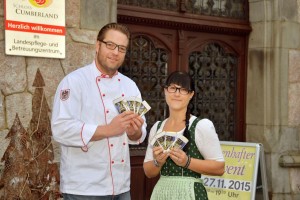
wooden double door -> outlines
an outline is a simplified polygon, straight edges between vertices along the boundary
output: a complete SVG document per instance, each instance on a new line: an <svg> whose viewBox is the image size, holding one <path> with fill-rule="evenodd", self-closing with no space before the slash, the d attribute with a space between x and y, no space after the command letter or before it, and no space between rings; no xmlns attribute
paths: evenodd
<svg viewBox="0 0 300 200"><path fill-rule="evenodd" d="M171 72L178 70L187 71L194 80L195 88L195 94L190 104L191 113L201 118L208 118L213 122L220 140L225 141L245 141L245 117L247 53L248 43L248 36L251 30L248 18L248 0L234 1L197 1L173 0L163 1L151 0L147 1L123 0L118 0L117 22L128 25L131 33L130 45L123 65L119 70L134 80L140 89L142 96L150 105L151 109L146 115L148 133L156 121L165 119L168 115L168 111L163 94L163 89L166 77ZM148 142L146 141L140 145L131 147L131 190L132 200L149 200L154 186L159 178L147 179L142 168L146 149Z"/></svg>
<svg viewBox="0 0 300 200"><path fill-rule="evenodd" d="M165 119L168 114L167 107L164 100L163 91L164 82L169 73L176 70L183 70L189 72L193 78L196 90L190 108L193 114L202 118L208 118L213 121L220 140L227 141L244 141L245 129L245 101L246 67L247 37L239 35L203 32L170 28L145 26L146 25L127 24L132 34L128 51L125 62L120 71L134 80L137 84L142 94L142 97L150 104L151 108L150 112L146 114L148 132L156 121ZM131 158L132 170L131 191L133 200L148 200L158 177L154 179L149 179L145 177L142 166L144 158L147 140L141 146L131 148L132 153Z"/></svg>

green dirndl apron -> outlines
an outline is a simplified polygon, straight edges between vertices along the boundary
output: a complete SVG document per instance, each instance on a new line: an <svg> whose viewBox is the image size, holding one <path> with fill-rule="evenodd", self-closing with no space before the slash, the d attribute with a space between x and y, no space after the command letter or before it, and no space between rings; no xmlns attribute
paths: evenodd
<svg viewBox="0 0 300 200"><path fill-rule="evenodd" d="M199 183L202 184L202 179L190 177L178 176L161 176L155 187L151 196L151 200L195 200L195 192L194 187L195 183ZM199 199L205 199L205 195L204 197Z"/></svg>
<svg viewBox="0 0 300 200"><path fill-rule="evenodd" d="M201 176L202 175L179 166L177 166L169 157L161 170L161 175L159 180L155 186L151 196L151 200L208 200L207 193L202 181ZM195 141L195 129L197 122L201 119L197 118L193 122L189 129L190 135L189 142L189 146L187 150L187 154L191 156L192 158L203 159L203 157L198 150ZM157 129L158 130L162 123L160 122Z"/></svg>

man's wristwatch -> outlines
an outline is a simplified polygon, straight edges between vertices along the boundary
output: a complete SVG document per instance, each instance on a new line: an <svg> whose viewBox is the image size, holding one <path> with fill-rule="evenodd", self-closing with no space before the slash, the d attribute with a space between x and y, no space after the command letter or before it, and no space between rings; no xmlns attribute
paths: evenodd
<svg viewBox="0 0 300 200"><path fill-rule="evenodd" d="M155 166L157 167L161 167L160 166L156 159L153 160Z"/></svg>

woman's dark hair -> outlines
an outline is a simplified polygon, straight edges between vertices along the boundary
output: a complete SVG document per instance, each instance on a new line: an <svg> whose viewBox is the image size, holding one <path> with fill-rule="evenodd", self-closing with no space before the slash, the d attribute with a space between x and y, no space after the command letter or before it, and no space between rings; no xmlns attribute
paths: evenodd
<svg viewBox="0 0 300 200"><path fill-rule="evenodd" d="M189 74L187 72L179 71L174 71L167 77L165 85L166 87L170 85L171 84L175 84L191 91L193 91L195 90L193 81Z"/></svg>
<svg viewBox="0 0 300 200"><path fill-rule="evenodd" d="M187 72L179 71L175 71L171 73L166 80L165 86L167 87L172 84L175 84L189 90L190 91L195 91L194 83L192 79L188 73ZM189 121L191 112L190 111L188 107L187 110L185 120L186 127L183 134L186 138L190 140L190 134L188 129L189 127ZM184 149L182 150L187 151L189 144L189 142L184 148Z"/></svg>

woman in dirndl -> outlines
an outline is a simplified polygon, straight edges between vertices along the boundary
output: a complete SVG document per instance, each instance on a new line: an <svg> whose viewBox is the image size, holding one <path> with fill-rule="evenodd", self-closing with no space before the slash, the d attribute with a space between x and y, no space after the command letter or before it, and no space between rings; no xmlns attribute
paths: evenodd
<svg viewBox="0 0 300 200"><path fill-rule="evenodd" d="M148 178L152 178L161 175L151 195L151 200L208 200L207 192L204 186L201 178L201 174L210 175L223 175L225 164L219 140L213 124L209 119L201 118L191 115L188 106L194 94L194 83L190 76L185 72L175 71L168 76L164 90L165 97L169 110L169 117L161 121L157 121L150 130L148 145L143 167L145 173Z"/></svg>

